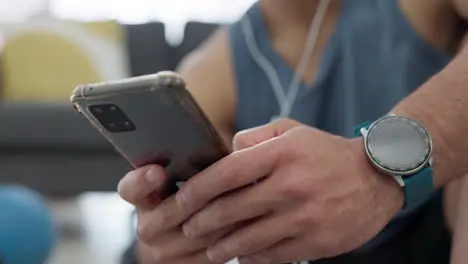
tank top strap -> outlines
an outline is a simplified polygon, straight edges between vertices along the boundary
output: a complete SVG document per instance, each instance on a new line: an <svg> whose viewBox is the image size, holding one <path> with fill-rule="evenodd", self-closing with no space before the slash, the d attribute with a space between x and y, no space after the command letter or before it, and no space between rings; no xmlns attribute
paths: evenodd
<svg viewBox="0 0 468 264"><path fill-rule="evenodd" d="M279 106L277 100L274 96L270 83L264 71L261 69L253 58L247 45L246 32L244 31L242 23L249 19L255 42L264 57L268 58L274 67L277 68L277 62L271 59L273 50L268 46L270 46L268 34L263 19L263 15L258 1L248 10L240 20L229 26L229 41L233 66L238 105L235 125L236 130L241 130L252 127L261 125L268 122L272 115L276 114L279 110ZM284 86L286 82L283 77L281 70L278 71L280 81Z"/></svg>

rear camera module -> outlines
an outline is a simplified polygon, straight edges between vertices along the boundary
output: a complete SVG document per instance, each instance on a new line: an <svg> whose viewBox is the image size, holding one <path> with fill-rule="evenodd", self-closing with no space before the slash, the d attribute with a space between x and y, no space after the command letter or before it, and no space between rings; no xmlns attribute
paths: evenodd
<svg viewBox="0 0 468 264"><path fill-rule="evenodd" d="M111 104L102 104L98 105L93 105L88 108L93 115L104 128L110 132L118 133L119 132L126 132L135 130L136 128L132 121L128 117L117 105Z"/></svg>

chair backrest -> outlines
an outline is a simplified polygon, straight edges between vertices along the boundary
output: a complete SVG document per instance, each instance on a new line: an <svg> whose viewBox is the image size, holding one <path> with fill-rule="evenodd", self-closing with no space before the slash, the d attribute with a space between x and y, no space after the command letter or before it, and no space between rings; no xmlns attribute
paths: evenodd
<svg viewBox="0 0 468 264"><path fill-rule="evenodd" d="M193 22L189 22L186 26L184 31L184 35L182 43L177 47L173 48L170 64L172 68L176 68L182 59L191 52L204 42L207 38L219 28L220 24L209 23Z"/></svg>
<svg viewBox="0 0 468 264"><path fill-rule="evenodd" d="M120 26L114 22L101 22L85 23L50 20L32 21L26 24L0 25L0 29L4 34L5 41L1 57L0 64L2 71L2 94L4 99L11 100L68 100L71 90L77 85L82 83L103 81L127 77L127 60L124 48L124 36Z"/></svg>
<svg viewBox="0 0 468 264"><path fill-rule="evenodd" d="M149 74L164 70L168 70L170 68L168 63L170 56L169 46L165 40L165 25L161 22L153 22L151 23L132 25L125 25L124 27L126 34L126 44L128 56L129 56L130 70L132 76L137 76Z"/></svg>

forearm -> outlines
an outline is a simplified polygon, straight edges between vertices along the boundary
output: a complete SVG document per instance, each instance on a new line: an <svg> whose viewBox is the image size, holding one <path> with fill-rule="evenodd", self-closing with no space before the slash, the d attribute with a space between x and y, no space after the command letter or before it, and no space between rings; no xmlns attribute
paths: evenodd
<svg viewBox="0 0 468 264"><path fill-rule="evenodd" d="M453 61L441 72L432 78L414 93L399 103L391 112L410 117L420 122L423 126L427 128L432 138L434 146L433 154L434 162L434 182L436 187L441 187L454 179L462 176L468 173L468 57L468 46L465 46Z"/></svg>

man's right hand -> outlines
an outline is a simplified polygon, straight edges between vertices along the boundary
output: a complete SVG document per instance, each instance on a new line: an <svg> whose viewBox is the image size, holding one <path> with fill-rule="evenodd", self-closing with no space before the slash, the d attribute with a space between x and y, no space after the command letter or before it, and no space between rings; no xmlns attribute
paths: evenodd
<svg viewBox="0 0 468 264"><path fill-rule="evenodd" d="M118 192L122 198L136 207L138 218L138 234L139 240L138 251L139 259L142 264L161 264L165 263L178 264L212 264L207 257L206 252L207 246L214 242L228 232L228 230L222 230L201 239L192 240L186 237L183 233L180 225L191 216L183 214L175 201L174 197L169 197L164 199L158 195L166 179L166 175L162 167L151 165L140 168L129 173L120 181L118 188Z"/></svg>

